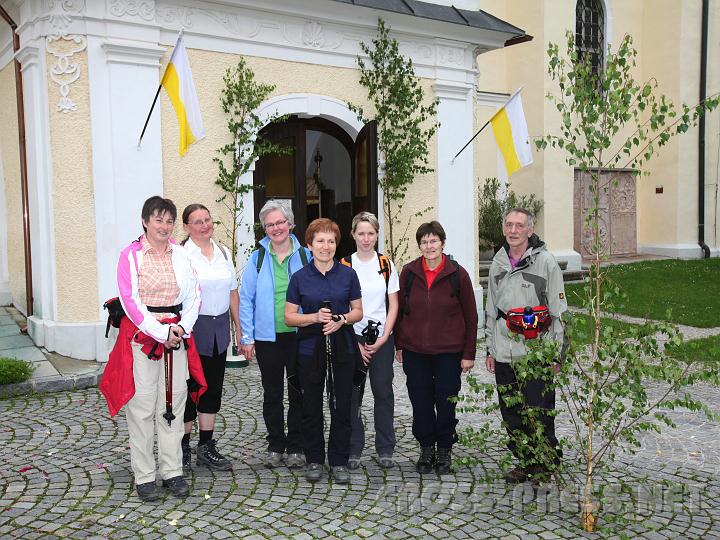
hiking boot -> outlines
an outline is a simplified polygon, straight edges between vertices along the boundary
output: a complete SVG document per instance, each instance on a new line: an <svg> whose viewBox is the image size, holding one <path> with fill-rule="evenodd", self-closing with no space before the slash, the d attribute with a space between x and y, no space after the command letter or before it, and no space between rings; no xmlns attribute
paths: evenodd
<svg viewBox="0 0 720 540"><path fill-rule="evenodd" d="M334 481L339 484L348 484L350 481L350 474L347 467L343 466L332 466L331 469L332 476Z"/></svg>
<svg viewBox="0 0 720 540"><path fill-rule="evenodd" d="M301 453L289 453L285 461L288 468L295 469L302 468L305 464L305 456Z"/></svg>
<svg viewBox="0 0 720 540"><path fill-rule="evenodd" d="M275 468L279 467L283 465L283 456L281 452L268 451L264 463L265 467L270 468Z"/></svg>
<svg viewBox="0 0 720 540"><path fill-rule="evenodd" d="M233 467L230 461L217 451L216 446L216 441L212 439L207 442L207 443L197 446L197 465L205 465L210 468L216 470L221 470L225 471L232 470Z"/></svg>
<svg viewBox="0 0 720 540"><path fill-rule="evenodd" d="M525 482L528 478L528 469L521 467L517 467L505 473L504 478L507 483L513 484Z"/></svg>
<svg viewBox="0 0 720 540"><path fill-rule="evenodd" d="M347 468L351 470L355 470L359 468L361 463L361 461L360 456L355 455L351 455L348 460Z"/></svg>
<svg viewBox="0 0 720 540"><path fill-rule="evenodd" d="M440 448L440 446L437 450L437 457L435 465L436 472L441 475L448 474L452 472L451 467L452 461L451 452L451 448Z"/></svg>
<svg viewBox="0 0 720 540"><path fill-rule="evenodd" d="M393 457L390 455L378 455L377 460L379 464L382 468L387 469L394 467L395 463Z"/></svg>
<svg viewBox="0 0 720 540"><path fill-rule="evenodd" d="M421 447L421 453L419 458L416 464L416 469L418 473L423 474L427 474L433 472L433 468L435 463L435 449L433 445L428 447Z"/></svg>
<svg viewBox="0 0 720 540"><path fill-rule="evenodd" d="M172 495L178 498L183 498L188 496L190 491L187 483L185 479L181 476L177 476L172 478L166 479L162 481L162 485L170 491Z"/></svg>
<svg viewBox="0 0 720 540"><path fill-rule="evenodd" d="M139 497L142 501L155 501L160 499L160 494L157 489L156 482L154 481L140 484L136 484L136 490Z"/></svg>
<svg viewBox="0 0 720 540"><path fill-rule="evenodd" d="M191 449L189 445L182 445L182 464L183 476L188 476L192 470L191 460L192 456Z"/></svg>
<svg viewBox="0 0 720 540"><path fill-rule="evenodd" d="M322 475L323 465L318 463L309 463L306 468L304 476L306 480L313 483L319 481Z"/></svg>

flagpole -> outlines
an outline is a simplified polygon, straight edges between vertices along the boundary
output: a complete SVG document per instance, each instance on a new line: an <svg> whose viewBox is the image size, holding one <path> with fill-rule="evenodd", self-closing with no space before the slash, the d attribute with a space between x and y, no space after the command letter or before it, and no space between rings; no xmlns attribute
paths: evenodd
<svg viewBox="0 0 720 540"><path fill-rule="evenodd" d="M472 142L491 122L494 117L521 91L523 87L521 86L513 93L497 111L495 111L488 121L476 132L473 136L455 155L451 160L453 164L455 160Z"/></svg>
<svg viewBox="0 0 720 540"><path fill-rule="evenodd" d="M162 86L162 77L161 81L158 87L151 106L140 135L137 145L137 150L140 150L141 144L143 138L153 111L159 96ZM184 31L184 27L181 27L176 43L168 63L170 63L174 54L178 44L183 35Z"/></svg>

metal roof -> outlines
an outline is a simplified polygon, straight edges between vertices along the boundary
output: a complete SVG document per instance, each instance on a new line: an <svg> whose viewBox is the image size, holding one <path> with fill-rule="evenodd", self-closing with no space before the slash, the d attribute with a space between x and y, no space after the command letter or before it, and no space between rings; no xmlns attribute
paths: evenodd
<svg viewBox="0 0 720 540"><path fill-rule="evenodd" d="M334 1L363 7L424 18L475 28L505 33L514 36L505 43L508 45L533 39L525 31L481 10L474 11L459 9L454 6L448 6L415 0L334 0Z"/></svg>

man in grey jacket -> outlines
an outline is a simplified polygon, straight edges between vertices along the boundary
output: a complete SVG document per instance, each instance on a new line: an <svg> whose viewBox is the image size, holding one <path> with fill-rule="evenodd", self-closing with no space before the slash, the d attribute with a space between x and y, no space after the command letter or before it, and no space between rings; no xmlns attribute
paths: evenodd
<svg viewBox="0 0 720 540"><path fill-rule="evenodd" d="M512 208L503 215L503 230L506 241L494 257L490 268L486 306L485 329L487 350L486 367L490 373L495 373L503 422L510 436L508 447L519 462L519 466L507 473L504 479L511 483L523 482L529 479L536 483L546 477L553 465L559 461L560 453L554 427L554 415L547 412L555 409L555 391L549 387L552 376L535 379L519 379L512 364L526 354L525 337L511 333L505 320L511 309L540 306L547 306L551 319L550 326L538 339L552 339L562 346L564 334L561 316L567 309L562 273L553 255L547 251L545 245L534 232L534 218L528 210L521 208ZM515 443L520 434L533 441L535 430L529 418L536 418L541 422L546 442L540 452L529 452ZM508 406L504 397L515 397L519 392L522 396L521 402ZM528 408L540 412L536 415L527 415ZM560 364L554 363L550 369L558 372ZM510 390L501 393L501 388Z"/></svg>

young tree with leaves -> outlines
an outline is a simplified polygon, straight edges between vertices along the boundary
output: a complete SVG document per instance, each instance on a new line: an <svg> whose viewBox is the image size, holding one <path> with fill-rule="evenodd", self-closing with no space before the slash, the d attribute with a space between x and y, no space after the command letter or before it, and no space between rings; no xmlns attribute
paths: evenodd
<svg viewBox="0 0 720 540"><path fill-rule="evenodd" d="M227 116L228 142L217 150L221 157L213 158L219 169L216 183L225 192L215 201L222 204L231 219L219 221L225 229L229 245L232 246L233 263L237 266L237 258L240 248L237 243L238 233L243 217L244 204L243 197L254 189L253 185L240 182L242 176L249 171L254 162L265 155L287 153L288 149L262 138L259 133L264 126L272 122L281 121L286 117L278 115L260 117L256 111L275 89L275 85L257 82L253 71L242 57L236 66L227 69L223 78L225 85L221 98L222 108Z"/></svg>
<svg viewBox="0 0 720 540"><path fill-rule="evenodd" d="M661 341L670 346L681 344L682 337L675 326L665 323L650 323L625 329L622 337L613 325L603 325L603 313L613 310L622 297L619 287L610 281L601 263L606 257L600 232L599 209L601 194L611 194L618 183L612 179L612 170L629 168L641 173L646 165L671 139L695 126L700 116L718 105L717 95L693 107L685 105L677 107L665 95L658 95L655 78L641 83L634 79L636 53L630 36L625 36L615 53L609 51L604 71L597 75L588 59L577 54L572 32L568 32L566 53L561 53L559 45L550 43L548 70L559 91L546 97L555 105L561 119L559 134L549 134L536 141L538 149L561 148L569 165L589 174L593 204L585 218L585 224L592 232L592 273L585 281L585 306L589 317L575 316L567 320L566 329L569 345L559 373L553 376L546 366L560 354L557 345L541 339L528 342L528 354L517 359L516 370L524 373L525 382L540 377L557 389L572 427L572 436L561 439L561 448L574 458L564 460L559 481L581 486L579 501L582 527L588 531L595 530L602 503L603 486L595 483L600 471L607 472L618 465L615 459L618 451L635 451L641 444L641 437L648 432L660 433L663 426L674 427L668 412L677 409L702 412L711 420L718 417L706 404L692 394L691 387L698 382L720 383L718 366L675 358L665 353ZM464 440L474 446L489 449L494 437L504 435L488 420L479 429L468 431ZM492 396L492 385L483 385L473 380L470 385L474 398L471 409L487 412L497 409L487 399ZM554 452L531 437L513 442L522 446L531 457L552 456ZM539 429L538 412L527 406L527 422ZM589 335L589 347L577 342L581 334ZM513 399L522 399L519 391Z"/></svg>
<svg viewBox="0 0 720 540"><path fill-rule="evenodd" d="M417 212L411 216L404 216L403 211L408 186L420 175L432 172L428 159L429 143L436 131L437 98L428 103L410 59L400 55L398 40L389 37L389 29L381 18L378 23L378 33L371 46L364 43L359 44L368 59L358 56L357 60L360 71L360 83L367 89L368 97L374 108L378 134L378 148L384 159L384 174L380 175L379 183L384 195L383 200L385 218L387 225L387 243L391 258L397 262L403 260L408 248L407 232L412 218L424 214L430 207ZM357 114L359 120L366 122L370 121L362 107L349 103L349 108ZM400 230L404 223L406 228Z"/></svg>

